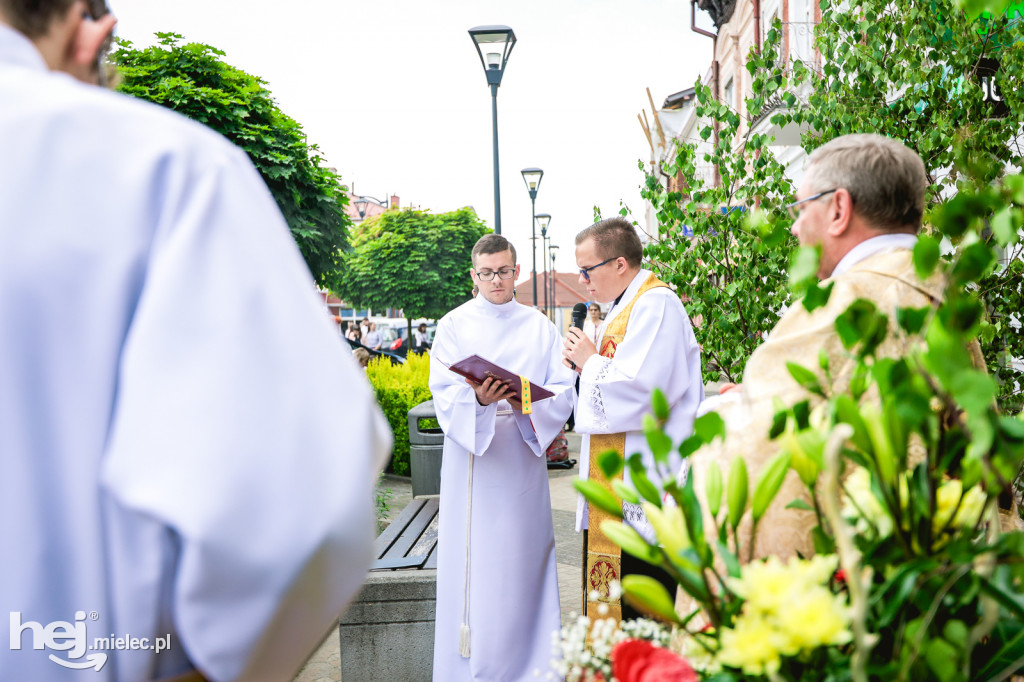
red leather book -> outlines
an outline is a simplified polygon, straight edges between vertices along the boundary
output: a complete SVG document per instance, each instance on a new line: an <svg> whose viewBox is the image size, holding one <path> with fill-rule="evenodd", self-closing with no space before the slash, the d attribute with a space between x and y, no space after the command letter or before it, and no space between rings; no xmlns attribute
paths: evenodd
<svg viewBox="0 0 1024 682"><path fill-rule="evenodd" d="M505 369L477 355L473 355L449 366L451 370L477 383L481 383L489 377L494 377L507 384L513 393L512 397L519 399L520 395L521 381L520 376ZM553 396L554 394L531 381L530 386L531 401L536 402Z"/></svg>

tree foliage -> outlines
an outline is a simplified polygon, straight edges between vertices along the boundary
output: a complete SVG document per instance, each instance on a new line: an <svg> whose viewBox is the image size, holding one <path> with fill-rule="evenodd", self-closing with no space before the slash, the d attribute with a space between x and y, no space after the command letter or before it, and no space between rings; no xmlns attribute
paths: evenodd
<svg viewBox="0 0 1024 682"><path fill-rule="evenodd" d="M391 307L403 309L407 320L419 317L438 318L470 298L472 287L468 272L471 266L471 249L478 239L490 230L470 208L464 208L449 213L435 214L415 209L391 210L362 222L354 231L352 251L343 255L343 267L329 286L340 297L358 306L379 309Z"/></svg>
<svg viewBox="0 0 1024 682"><path fill-rule="evenodd" d="M742 113L714 100L707 87L697 83L697 113L705 122L699 134L708 141L719 127L718 142L707 152L691 144L680 144L670 172L690 180L700 160L719 169L721 187L708 187L697 178L684 192L667 192L656 175L648 175L646 195L657 209L661 235L648 249L663 276L691 298L690 313L704 323L699 333L708 367L705 379L739 379L743 364L786 303L784 261L790 222L779 208L794 192L775 159L770 137L751 131L737 144L741 116L754 123L766 116L775 127L800 126L804 151L808 153L837 136L870 131L900 140L922 154L930 180L926 221L929 226L953 216L971 216L976 198L962 190L977 178L993 184L1008 171L1020 171L1024 155L1020 121L1024 118L1024 22L1016 12L979 16L977 11L995 3L962 0L974 8L969 15L952 0L866 0L856 3L822 3L822 20L815 30L815 45L824 58L820 70L799 61L780 62L781 23L773 25L760 53L751 52L746 66L753 77L752 93ZM1021 404L1021 374L1007 359L1024 357L1024 340L1017 317L1024 308L1022 245L1007 237L1021 224L1017 213L996 213L979 238L1000 249L999 258L978 283L988 316L981 338L989 367L1000 383L1001 402L1008 407ZM971 234L963 217L960 231L945 231L942 244L947 261ZM764 209L767 221L758 229L749 228L735 207ZM997 116L990 93L1003 100L1003 116ZM812 285L806 295L821 296L823 291Z"/></svg>
<svg viewBox="0 0 1024 682"><path fill-rule="evenodd" d="M809 151L840 135L856 132L876 132L902 141L922 155L930 179L928 224L931 231L940 223L961 226L943 233L947 261L975 235L967 227L978 200L971 190L975 179L994 184L1009 170L1019 172L1024 166L1024 139L1020 123L1024 116L1024 19L1015 11L982 16L959 8L953 0L865 1L852 8L825 4L815 38L821 54L830 55L819 72L793 68L795 84L808 78L811 93L806 103L778 114L774 120L783 125L793 123L806 126L802 145ZM1021 407L1022 373L1008 359L1024 357L1024 339L1017 316L1024 310L1024 246L1010 238L1011 213L996 214L980 236L987 244L998 247L997 260L978 283L988 316L981 337L989 371L1000 381L1001 402L1007 407ZM1002 100L1001 112L993 100Z"/></svg>
<svg viewBox="0 0 1024 682"><path fill-rule="evenodd" d="M704 380L740 381L746 360L776 322L787 301L787 246L791 245L787 222L781 218L781 207L793 193L792 184L768 147L769 136L755 133L740 139L741 115L715 98L709 87L696 83L696 114L703 124L698 134L710 145L702 150L699 145L677 142L674 161L663 170L686 181L685 188L667 191L656 174L648 174L642 195L656 207L660 234L647 246L646 253L661 278L689 298L687 310L698 327L697 334L704 355ZM762 54L751 59L757 78L754 97L747 107L758 112L776 86L774 78L786 79L781 69L764 69L760 64L772 62L777 54L778 35L771 36ZM770 219L770 229L753 226L749 209L759 206ZM697 172L702 163L716 168L721 182L717 185Z"/></svg>
<svg viewBox="0 0 1024 682"><path fill-rule="evenodd" d="M120 92L162 105L210 127L244 150L257 168L277 202L315 279L322 283L336 269L339 251L347 246L347 232L352 222L343 210L348 200L337 175L323 165L316 146L308 143L300 125L280 110L262 80L222 61L224 52L208 45L193 43L181 44L182 36L171 33L158 33L159 45L136 50L129 41L120 40L111 57L121 75Z"/></svg>

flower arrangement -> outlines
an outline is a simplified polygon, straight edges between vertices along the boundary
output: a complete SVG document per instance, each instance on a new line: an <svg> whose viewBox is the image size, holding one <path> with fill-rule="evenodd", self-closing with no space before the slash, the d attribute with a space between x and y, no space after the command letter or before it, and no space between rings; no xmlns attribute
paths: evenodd
<svg viewBox="0 0 1024 682"><path fill-rule="evenodd" d="M630 603L671 629L671 638L648 636L646 645L629 645L629 623L589 647L593 664L570 680L647 679L691 679L685 671L673 677L637 677L638 659L653 661L657 650L683 660L696 679L729 682L748 680L938 680L942 682L1007 679L1024 670L1024 537L1013 501L1024 457L1024 417L1000 413L995 380L976 366L968 349L986 332L985 314L976 284L998 267L997 248L1018 243L1024 218L1024 176L1009 176L999 183L963 181L957 198L930 216L936 231L920 236L912 256L920 279L938 277L945 284L943 301L918 309L898 309L893 319L869 300L856 299L835 323L845 350L843 364L854 368L841 382L832 372L835 360L823 355L814 369L789 362L788 371L806 397L792 405L778 404L768 435L777 451L751 482L743 456L733 459L726 470L715 459L698 475L676 478L668 468L668 453L675 447L684 458L707 454L727 433L725 421L714 411L696 419L693 436L677 445L662 431L669 412L664 396L655 393L644 430L664 483L654 486L637 459L608 451L597 458L607 481L577 481L577 487L591 503L621 520L623 501L642 504L658 540L652 544L621 521L604 521L600 530L629 553L670 573L679 585L678 598L650 577L624 575L621 588ZM753 549L762 518L781 504L794 513L813 514L814 557L755 559ZM830 289L805 282L802 304L809 310L826 304ZM795 472L806 494L796 499L776 499L789 472ZM982 233L992 214L1011 216L1013 228ZM815 254L795 258L796 270L817 271ZM906 339L899 354L881 352L887 337ZM615 478L627 466L632 474L630 486Z"/></svg>

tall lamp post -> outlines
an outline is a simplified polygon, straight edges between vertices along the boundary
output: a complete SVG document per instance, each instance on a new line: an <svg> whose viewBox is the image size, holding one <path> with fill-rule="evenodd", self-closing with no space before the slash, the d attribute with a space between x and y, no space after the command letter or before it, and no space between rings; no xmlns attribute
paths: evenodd
<svg viewBox="0 0 1024 682"><path fill-rule="evenodd" d="M555 312L557 309L556 293L557 275L557 270L555 266L556 252L559 248L557 244L552 244L549 249L551 265L551 270L554 276L554 279L551 284L551 305L552 311L551 318L553 322L555 317Z"/></svg>
<svg viewBox="0 0 1024 682"><path fill-rule="evenodd" d="M497 112L496 98L506 64L516 40L514 31L506 25L488 25L475 27L469 30L484 69L487 81L490 87L492 96L493 162L495 221L495 232L501 235L501 227Z"/></svg>
<svg viewBox="0 0 1024 682"><path fill-rule="evenodd" d="M542 237L542 264L544 271L544 284L545 288L544 295L544 312L547 313L549 305L548 301L550 286L548 274L548 268L547 245L548 241L547 232L551 219L550 214L537 214L535 217L535 222L540 225Z"/></svg>
<svg viewBox="0 0 1024 682"><path fill-rule="evenodd" d="M536 228L535 201L539 187L544 171L539 168L531 168L522 169L521 173L528 190L531 201L531 239L532 261L533 297L534 306L538 306L537 284L536 279L537 275L536 268Z"/></svg>

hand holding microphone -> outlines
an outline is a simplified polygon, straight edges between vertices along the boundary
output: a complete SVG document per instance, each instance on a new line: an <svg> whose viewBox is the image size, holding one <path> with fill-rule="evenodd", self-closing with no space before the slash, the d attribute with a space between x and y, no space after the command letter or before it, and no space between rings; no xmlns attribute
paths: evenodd
<svg viewBox="0 0 1024 682"><path fill-rule="evenodd" d="M596 352L596 348L594 348L592 343L581 334L573 334L572 329L575 328L582 331L583 325L587 312L587 305L584 303L578 303L574 305L571 315L571 320L570 331L566 338L563 354L569 367L574 370L578 370L577 363L570 359L570 352L574 353L582 342L586 344L582 350L586 350L586 345L591 346L590 353L587 353L587 357Z"/></svg>

